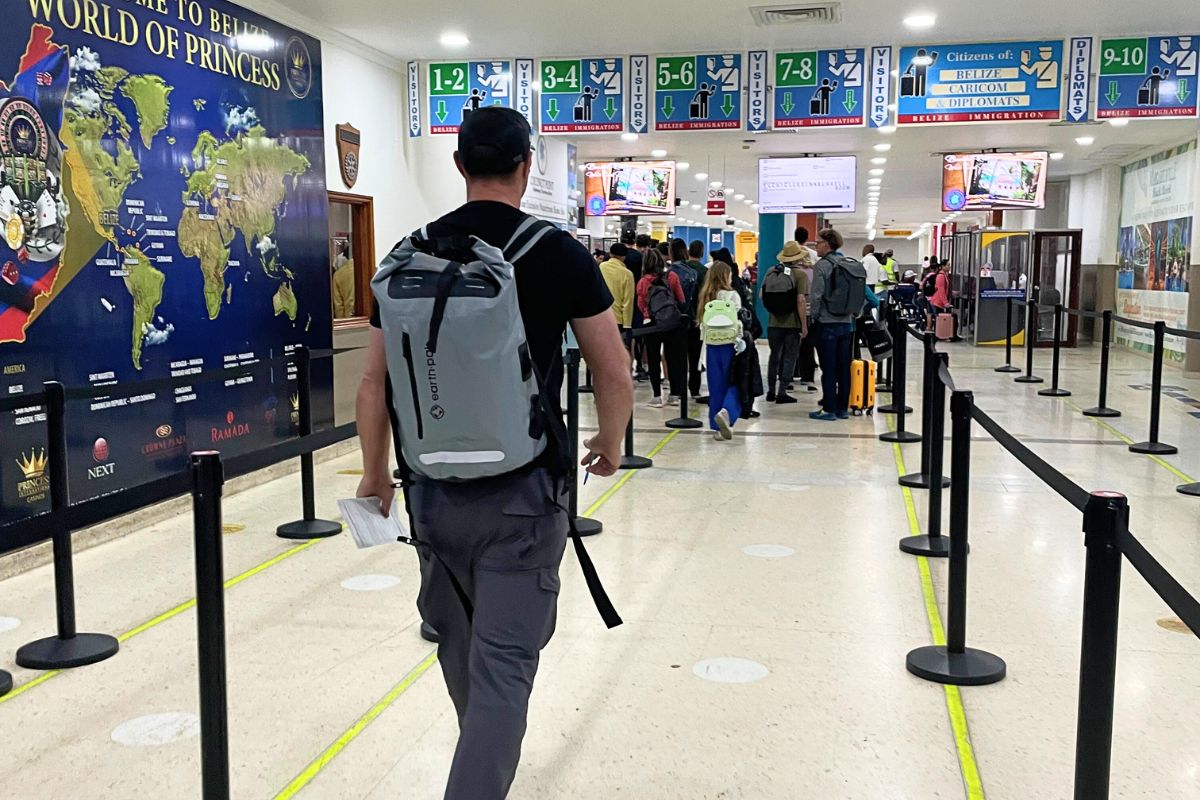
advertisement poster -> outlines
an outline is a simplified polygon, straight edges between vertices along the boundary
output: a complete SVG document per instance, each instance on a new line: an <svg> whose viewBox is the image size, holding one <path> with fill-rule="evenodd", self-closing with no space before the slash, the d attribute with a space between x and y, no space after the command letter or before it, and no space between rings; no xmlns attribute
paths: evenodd
<svg viewBox="0 0 1200 800"><path fill-rule="evenodd" d="M654 70L655 90L655 131L729 129L742 129L742 54L734 54L656 57Z"/></svg>
<svg viewBox="0 0 1200 800"><path fill-rule="evenodd" d="M1197 117L1197 81L1200 35L1107 39L1103 40L1100 45L1097 117L1101 119L1122 118L1166 118Z"/></svg>
<svg viewBox="0 0 1200 800"><path fill-rule="evenodd" d="M1173 327L1187 327L1188 269L1193 262L1191 248L1194 219L1194 185L1197 155L1193 142L1125 167L1123 171L1121 227L1118 244L1118 314L1148 322L1163 320ZM1149 351L1153 345L1153 331L1117 324L1117 341L1131 348ZM1166 351L1173 360L1183 360L1184 340L1167 336Z"/></svg>
<svg viewBox="0 0 1200 800"><path fill-rule="evenodd" d="M527 190L521 202L521 209L534 216L565 227L570 222L574 221L575 205L571 202L572 180L576 171L571 166L570 146L564 141L544 136L536 136L533 147L534 157Z"/></svg>
<svg viewBox="0 0 1200 800"><path fill-rule="evenodd" d="M227 456L266 446L294 433L295 379L279 360L300 343L319 350L332 346L320 43L221 0L164 4L161 12L144 6L97 2L90 22L80 18L82 4L39 2L8 4L0 44L4 55L0 90L0 397L37 393L45 380L58 380L70 391L112 387L122 395L68 400L69 494L74 503L184 469L188 449L219 449ZM48 486L44 415L36 403L0 417L0 522L45 509ZM332 392L330 372L317 369L317 418L327 418ZM193 377L198 383L171 387L161 380ZM234 367L237 379L219 379Z"/></svg>
<svg viewBox="0 0 1200 800"><path fill-rule="evenodd" d="M1063 44L1062 40L907 47L900 50L899 65L898 122L902 124L959 123L968 122L1058 120L1062 116Z"/></svg>
<svg viewBox="0 0 1200 800"><path fill-rule="evenodd" d="M831 127L862 126L865 121L867 90L865 79L867 71L866 52L862 48L800 52L775 53L774 106L774 125L776 129L807 127Z"/></svg>
<svg viewBox="0 0 1200 800"><path fill-rule="evenodd" d="M540 129L542 133L576 133L621 132L625 125L624 74L624 58L585 58L568 60L545 60L540 62Z"/></svg>
<svg viewBox="0 0 1200 800"><path fill-rule="evenodd" d="M432 63L428 65L428 111L431 134L457 134L461 123L470 112L486 105L496 105L513 109L513 64L511 60Z"/></svg>

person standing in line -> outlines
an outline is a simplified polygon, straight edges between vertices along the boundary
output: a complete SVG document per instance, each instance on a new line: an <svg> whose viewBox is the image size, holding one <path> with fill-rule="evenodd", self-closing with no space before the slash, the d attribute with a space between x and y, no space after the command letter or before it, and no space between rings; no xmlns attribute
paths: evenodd
<svg viewBox="0 0 1200 800"><path fill-rule="evenodd" d="M562 483L569 471L569 452L561 445L566 427L549 437L546 450L527 465L504 475L461 482L437 481L413 472L398 453L414 535L421 541L419 612L439 634L438 660L457 713L459 733L444 800L503 800L508 794L519 764L530 697L541 653L555 632L560 562L569 530ZM585 443L589 473L612 476L620 465L624 432L631 415L632 386L608 291L587 250L564 232L544 236L513 264L518 306L532 365L542 376L547 397L546 424L561 425L562 343L569 323L593 374L600 432ZM425 227L429 240L472 236L501 247L532 219L520 210L532 165L530 124L516 111L488 106L470 114L461 126L454 161L466 184L467 203ZM356 496L376 499L384 516L391 512L395 492L389 454L391 405L388 354L396 361L398 342L385 340L377 303L366 355L367 363L357 397L357 421L364 471ZM474 332L448 327L440 332L442 338L471 336Z"/></svg>
<svg viewBox="0 0 1200 800"><path fill-rule="evenodd" d="M686 297L686 307L682 310L687 318L684 331L687 356L687 389L694 401L699 395L701 378L699 367L699 358L702 345L700 326L702 308L698 308L698 297L703 285L696 270L691 265L688 247L682 239L676 238L670 242L671 256L670 271L679 278Z"/></svg>
<svg viewBox="0 0 1200 800"><path fill-rule="evenodd" d="M766 401L782 405L798 402L787 391L792 380L802 338L807 334L807 297L809 289L807 276L801 269L793 267L808 257L807 251L794 242L789 242L778 255L778 263L764 274L760 294L769 317L768 328L769 355Z"/></svg>
<svg viewBox="0 0 1200 800"><path fill-rule="evenodd" d="M647 403L650 408L661 408L665 405L662 390L662 362L666 361L668 382L672 395L686 390L686 347L682 325L663 329L662 322L652 318L650 306L651 287L658 283L666 286L680 308L685 304L685 296L678 278L666 269L665 262L656 250L650 250L645 255L643 265L643 275L637 286L637 304L643 316L643 327L635 332L635 336L644 342L653 398Z"/></svg>
<svg viewBox="0 0 1200 800"><path fill-rule="evenodd" d="M877 292L882 291L882 284L884 272L882 263L880 259L876 254L876 247L872 244L867 244L863 246L862 257L862 263L867 273L867 285Z"/></svg>
<svg viewBox="0 0 1200 800"><path fill-rule="evenodd" d="M808 251L811 257L810 264L815 264L819 257L816 250L808 245L810 234L809 230L803 226L797 226L794 233L795 240L799 245Z"/></svg>
<svg viewBox="0 0 1200 800"><path fill-rule="evenodd" d="M745 347L744 330L739 313L742 308L741 296L732 288L731 268L723 262L715 262L707 273L705 283L700 294L699 305L703 316L702 335L705 346L709 393L709 423L717 441L730 441L733 437L733 427L742 414L741 401L741 389L733 379L733 367L735 356Z"/></svg>
<svg viewBox="0 0 1200 800"><path fill-rule="evenodd" d="M728 248L720 248L711 252L714 268L719 262L729 267L732 290L741 298L739 315L750 345L742 354L743 367L741 377L736 381L742 393L741 411L744 419L760 418L762 413L754 409L755 399L764 395L761 365L757 348L752 344L762 337L763 331L754 307L754 291L738 273L735 258Z"/></svg>
<svg viewBox="0 0 1200 800"><path fill-rule="evenodd" d="M809 414L812 419L828 421L849 418L850 379L854 321L861 312L862 304L852 310L831 308L831 301L846 287L835 284L835 270L841 270L843 238L835 229L825 229L818 233L817 250L821 257L815 266L811 298L811 313L820 326L818 340L822 371L822 408ZM837 278L838 282L848 281L848 276L842 275Z"/></svg>
<svg viewBox="0 0 1200 800"><path fill-rule="evenodd" d="M951 309L951 287L949 271L950 265L949 260L943 260L938 266L937 271L934 276L935 284L935 290L930 299L931 311L931 325L936 323L936 317L942 313L949 313Z"/></svg>
<svg viewBox="0 0 1200 800"><path fill-rule="evenodd" d="M610 259L599 265L602 276L613 298L613 311L624 340L628 347L633 320L634 292L635 285L632 276L625 263L629 251L626 245L614 242L610 249Z"/></svg>
<svg viewBox="0 0 1200 800"><path fill-rule="evenodd" d="M701 403L702 370L700 364L702 344L702 338L698 336L689 340L688 361L689 389L694 403ZM697 278L697 287L705 286L708 268L703 262L704 254L704 243L698 240L693 240L688 247L688 265L695 271ZM703 305L698 305L697 313L698 317L703 317ZM696 324L700 324L702 320L697 319Z"/></svg>
<svg viewBox="0 0 1200 800"><path fill-rule="evenodd" d="M631 231L626 231L622 237L622 243L626 245L628 252L626 260L626 267L630 270L636 287L642 276L644 255L649 248L650 238L645 235L636 235ZM633 349L635 360L634 379L640 382L648 381L648 373L645 367L644 349L643 343L638 340L633 340ZM644 322L641 315L641 311L635 301L633 312L632 331L640 330Z"/></svg>

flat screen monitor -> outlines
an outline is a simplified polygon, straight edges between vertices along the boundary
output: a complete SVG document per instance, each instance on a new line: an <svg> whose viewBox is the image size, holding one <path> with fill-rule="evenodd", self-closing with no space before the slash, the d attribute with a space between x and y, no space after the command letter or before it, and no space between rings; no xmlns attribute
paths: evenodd
<svg viewBox="0 0 1200 800"><path fill-rule="evenodd" d="M1033 152L948 154L944 156L942 188L943 210L947 212L1002 209L1042 209L1045 205L1045 194L1048 171L1048 152Z"/></svg>
<svg viewBox="0 0 1200 800"><path fill-rule="evenodd" d="M767 158L759 160L759 211L765 214L811 213L853 213L856 209L857 161L855 156L832 156L828 157L805 157Z"/></svg>
<svg viewBox="0 0 1200 800"><path fill-rule="evenodd" d="M676 165L674 161L629 161L625 162L598 162L585 164L585 209L588 216L598 217L609 216L674 215L676 208Z"/></svg>

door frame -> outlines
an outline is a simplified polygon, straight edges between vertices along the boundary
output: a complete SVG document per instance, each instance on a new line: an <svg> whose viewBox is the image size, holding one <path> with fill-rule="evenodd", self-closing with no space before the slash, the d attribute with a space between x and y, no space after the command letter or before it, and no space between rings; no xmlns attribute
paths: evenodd
<svg viewBox="0 0 1200 800"><path fill-rule="evenodd" d="M1070 278L1064 305L1068 308L1078 308L1081 294L1081 261L1082 231L1077 229L1061 229L1039 230L1034 229L1033 234L1033 266L1036 271L1037 286L1041 286L1043 241L1050 238L1067 238L1071 240ZM1062 343L1063 347L1073 348L1077 347L1077 338L1079 323L1079 317L1066 313L1066 335ZM1037 335L1032 336L1036 348L1053 348L1054 342L1039 342Z"/></svg>
<svg viewBox="0 0 1200 800"><path fill-rule="evenodd" d="M351 214L351 250L355 258L356 272L356 297L365 299L371 296L370 284L374 269L362 267L376 264L374 233L374 216L373 197L332 191L327 191L328 203L336 202L350 206ZM334 320L334 329L364 326L369 323L369 313L353 317ZM332 291L329 299L332 307Z"/></svg>

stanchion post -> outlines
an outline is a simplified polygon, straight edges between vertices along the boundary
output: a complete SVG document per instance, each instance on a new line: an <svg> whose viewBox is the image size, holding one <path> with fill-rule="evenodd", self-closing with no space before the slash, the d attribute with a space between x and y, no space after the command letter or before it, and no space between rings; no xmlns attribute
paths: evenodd
<svg viewBox="0 0 1200 800"><path fill-rule="evenodd" d="M201 745L202 797L206 800L228 800L230 794L228 719L225 631L222 508L223 471L219 452L194 452L190 458L193 484L194 551L195 555Z"/></svg>
<svg viewBox="0 0 1200 800"><path fill-rule="evenodd" d="M1064 309L1062 304L1057 304L1055 308L1053 354L1052 359L1052 380L1051 387L1038 392L1039 396L1050 397L1067 397L1072 395L1070 391L1061 389L1059 385L1060 375L1060 366L1062 335L1062 326L1064 315Z"/></svg>
<svg viewBox="0 0 1200 800"><path fill-rule="evenodd" d="M4 670L0 670L0 697L1 697L9 693L12 689L13 683L11 674Z"/></svg>
<svg viewBox="0 0 1200 800"><path fill-rule="evenodd" d="M71 532L62 520L62 513L69 504L64 386L57 382L47 382L43 389L46 415L49 456L46 466L51 509L52 541L58 635L29 643L17 649L16 664L28 669L47 670L71 668L89 665L110 658L119 651L118 640L106 634L77 633Z"/></svg>
<svg viewBox="0 0 1200 800"><path fill-rule="evenodd" d="M900 485L913 489L929 489L931 485L931 450L935 442L934 417L934 404L935 384L941 383L938 374L939 355L936 351L936 338L934 333L926 332L923 337L923 377L921 458L919 471L898 478ZM942 488L948 487L951 481L943 476L940 480Z"/></svg>
<svg viewBox="0 0 1200 800"><path fill-rule="evenodd" d="M1026 367L1025 374L1014 379L1016 383L1035 384L1044 383L1044 379L1033 374L1034 351L1037 338L1038 311L1035 300L1028 300L1027 305L1027 317L1024 337L1026 354Z"/></svg>
<svg viewBox="0 0 1200 800"><path fill-rule="evenodd" d="M996 373L1018 373L1022 370L1012 365L1012 342L1013 336L1012 325L1013 297L1005 297L1006 305L1006 326L1005 349L1005 364L995 369ZM1025 335L1028 336L1028 330Z"/></svg>
<svg viewBox="0 0 1200 800"><path fill-rule="evenodd" d="M317 518L315 508L315 491L314 460L312 452L306 452L300 455L303 519L281 525L277 529L277 537L292 540L308 540L332 537L341 533L343 529L341 523ZM311 350L301 344L296 349L297 364L299 432L302 440L312 435Z"/></svg>
<svg viewBox="0 0 1200 800"><path fill-rule="evenodd" d="M1001 681L1006 676L1006 663L991 653L966 647L967 575L969 546L968 537L973 393L966 391L954 391L951 400L952 437L951 451L950 548L947 642L945 646L928 646L915 649L907 655L907 668L910 673L933 682L956 685L985 685Z"/></svg>
<svg viewBox="0 0 1200 800"><path fill-rule="evenodd" d="M685 372L682 389L680 396L680 415L677 419L668 420L665 424L666 428L683 430L688 429L698 429L704 427L704 423L699 420L690 418L688 405L689 393L686 383L686 368ZM684 326L690 325L690 321L684 317Z"/></svg>
<svg viewBox="0 0 1200 800"><path fill-rule="evenodd" d="M892 359L896 360L896 371L890 374L889 380L892 386L892 402L878 407L877 412L883 414L896 414L903 409L901 416L913 413L912 407L906 405L903 389L897 395L896 385L905 383L907 376L907 329L899 314L892 314L892 320L893 354ZM895 434L884 434L889 437L882 441L909 443L920 441L918 436L905 432L904 420L899 420Z"/></svg>
<svg viewBox="0 0 1200 800"><path fill-rule="evenodd" d="M1101 418L1113 418L1121 416L1121 412L1107 406L1110 348L1112 328L1112 314L1111 310L1105 310L1102 315L1102 333L1098 406L1082 411L1085 416Z"/></svg>
<svg viewBox="0 0 1200 800"><path fill-rule="evenodd" d="M1086 559L1074 792L1074 800L1106 800L1109 796L1122 558L1118 537L1128 528L1129 510L1126 496L1114 492L1096 492L1091 495L1084 511Z"/></svg>
<svg viewBox="0 0 1200 800"><path fill-rule="evenodd" d="M653 467L653 461L649 458L634 454L634 421L632 413L627 427L625 437L625 449L620 468L626 470L636 470L645 469Z"/></svg>
<svg viewBox="0 0 1200 800"><path fill-rule="evenodd" d="M942 503L943 487L949 484L943 482L944 462L944 431L946 387L935 368L929 399L930 414L925 440L929 455L928 473L925 477L929 491L929 513L925 535L906 537L899 542L900 549L908 554L940 558L950 556L949 540L942 536ZM949 359L946 353L936 353L933 360L940 366L948 366Z"/></svg>
<svg viewBox="0 0 1200 800"><path fill-rule="evenodd" d="M567 410L568 446L571 452L571 472L569 483L568 512L574 521L576 529L581 536L593 536L603 532L603 525L600 521L580 516L578 508L579 502L579 425L580 403L579 399L580 351L575 347L567 347L566 356Z"/></svg>
<svg viewBox="0 0 1200 800"><path fill-rule="evenodd" d="M590 368L585 367L584 372L584 382L579 390L581 394L594 394L592 375Z"/></svg>
<svg viewBox="0 0 1200 800"><path fill-rule="evenodd" d="M1177 447L1159 441L1163 369L1165 350L1166 323L1158 320L1154 325L1154 353L1153 357L1149 441L1129 445L1129 450L1134 453L1161 456L1179 453Z"/></svg>

